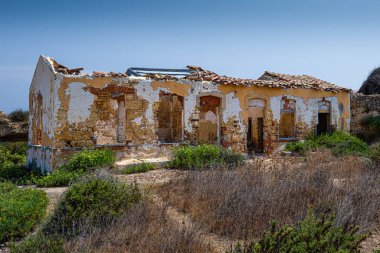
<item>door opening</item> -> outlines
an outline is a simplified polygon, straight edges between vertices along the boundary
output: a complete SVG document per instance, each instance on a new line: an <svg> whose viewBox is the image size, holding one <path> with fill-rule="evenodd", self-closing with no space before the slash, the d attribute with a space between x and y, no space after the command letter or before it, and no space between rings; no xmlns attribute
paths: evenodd
<svg viewBox="0 0 380 253"><path fill-rule="evenodd" d="M253 147L252 136L253 136L252 129L252 119L250 116L248 119L248 123L247 140L247 148L248 152L252 152L253 151Z"/></svg>
<svg viewBox="0 0 380 253"><path fill-rule="evenodd" d="M255 148L255 151L259 153L263 153L264 149L263 140L264 128L263 119L262 117L257 119L258 120L257 124L258 126L257 130L258 132L257 136L258 136L257 144Z"/></svg>
<svg viewBox="0 0 380 253"><path fill-rule="evenodd" d="M200 110L199 129L198 140L202 143L216 144L220 144L220 98L212 96L201 96L200 99Z"/></svg>
<svg viewBox="0 0 380 253"><path fill-rule="evenodd" d="M317 133L318 135L328 133L330 128L329 129L330 114L328 113L318 113L318 118Z"/></svg>

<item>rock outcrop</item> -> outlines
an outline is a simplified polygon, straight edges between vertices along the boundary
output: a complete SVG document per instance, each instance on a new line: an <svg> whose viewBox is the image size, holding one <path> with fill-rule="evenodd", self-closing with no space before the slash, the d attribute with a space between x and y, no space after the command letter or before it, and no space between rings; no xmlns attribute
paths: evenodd
<svg viewBox="0 0 380 253"><path fill-rule="evenodd" d="M0 141L27 141L28 135L28 121L14 122L9 118L7 116L4 112L0 111Z"/></svg>
<svg viewBox="0 0 380 253"><path fill-rule="evenodd" d="M368 77L366 81L365 80L358 92L363 94L365 95L380 94L380 68L377 68L371 72Z"/></svg>

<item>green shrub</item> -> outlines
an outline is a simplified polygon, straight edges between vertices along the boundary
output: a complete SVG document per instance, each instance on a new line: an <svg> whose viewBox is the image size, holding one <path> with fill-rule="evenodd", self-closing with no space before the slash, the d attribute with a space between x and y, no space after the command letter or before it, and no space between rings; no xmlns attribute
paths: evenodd
<svg viewBox="0 0 380 253"><path fill-rule="evenodd" d="M196 146L184 146L177 148L173 150L174 159L169 163L169 167L173 168L184 169L201 169L213 167L217 165L225 164L230 165L234 165L239 163L243 161L242 155L229 150L224 149L218 146L207 144L203 144Z"/></svg>
<svg viewBox="0 0 380 253"><path fill-rule="evenodd" d="M0 180L3 181L10 181L15 182L22 179L27 177L29 173L29 172L25 165L21 164L5 164L1 166L0 167Z"/></svg>
<svg viewBox="0 0 380 253"><path fill-rule="evenodd" d="M27 145L25 142L21 142L11 143L7 142L5 143L1 143L0 146L0 167L7 164L9 165L20 164L26 164L26 159Z"/></svg>
<svg viewBox="0 0 380 253"><path fill-rule="evenodd" d="M39 187L54 187L67 186L73 181L83 175L85 173L82 171L69 171L62 169L58 169L42 177L38 178L34 180L35 184Z"/></svg>
<svg viewBox="0 0 380 253"><path fill-rule="evenodd" d="M76 154L66 163L52 172L34 180L35 184L40 187L53 187L68 186L72 182L83 175L87 172L93 171L97 168L113 164L115 159L114 154L111 150L104 149L102 150L85 150L81 152Z"/></svg>
<svg viewBox="0 0 380 253"><path fill-rule="evenodd" d="M63 253L65 252L63 246L63 239L59 237L56 236L50 237L45 236L39 233L40 234L33 235L25 239L19 243L17 244L14 243L10 245L10 252L13 253Z"/></svg>
<svg viewBox="0 0 380 253"><path fill-rule="evenodd" d="M17 187L17 186L9 182L0 182L0 194L4 194L12 191L18 188Z"/></svg>
<svg viewBox="0 0 380 253"><path fill-rule="evenodd" d="M48 201L46 193L40 190L34 189L21 189L11 185L10 183L0 183L0 243L20 237L32 230L35 226L44 216Z"/></svg>
<svg viewBox="0 0 380 253"><path fill-rule="evenodd" d="M7 115L9 119L10 119L14 122L17 122L24 121L28 120L29 112L20 108L17 108L17 109L13 111Z"/></svg>
<svg viewBox="0 0 380 253"><path fill-rule="evenodd" d="M140 201L141 195L137 185L130 186L120 182L108 175L104 175L104 171L93 175L88 175L82 178L78 181L70 186L58 204L56 209L52 215L43 226L42 230L45 235L56 235L71 236L77 234L84 223L97 227L102 220L115 218L121 215L134 203Z"/></svg>
<svg viewBox="0 0 380 253"><path fill-rule="evenodd" d="M321 147L331 149L334 155L353 155L370 156L370 149L369 145L357 137L345 132L337 131L335 133L309 137L305 141L299 142L291 142L286 145L285 150L300 153L305 153L309 150L314 150Z"/></svg>
<svg viewBox="0 0 380 253"><path fill-rule="evenodd" d="M25 142L18 142L10 143L12 142L0 143L0 181L10 181L17 184L28 184L33 183L33 178L38 177L41 175L39 168L33 169L32 170L27 168L26 163L27 158L26 155L27 150L27 146Z"/></svg>
<svg viewBox="0 0 380 253"><path fill-rule="evenodd" d="M296 226L289 226L287 225L281 228L277 228L275 222L272 223L271 230L265 233L259 242L254 242L244 247L238 244L230 253L257 253L266 252L270 253L283 252L329 252L333 253L338 252L359 252L359 243L364 240L366 236L357 234L358 229L351 226L340 227L335 225L335 217L332 215L321 214L317 215L309 211L309 212L305 219Z"/></svg>
<svg viewBox="0 0 380 253"><path fill-rule="evenodd" d="M68 162L61 166L61 170L62 169L69 171L92 171L98 168L105 166L112 165L115 160L115 156L112 150L105 149L100 150L85 150L81 152L74 155Z"/></svg>
<svg viewBox="0 0 380 253"><path fill-rule="evenodd" d="M369 117L362 121L362 124L368 126L378 129L380 129L380 116L373 116Z"/></svg>
<svg viewBox="0 0 380 253"><path fill-rule="evenodd" d="M243 163L244 159L243 155L241 153L235 152L231 150L227 149L223 149L222 152L222 158L223 162L229 166L235 166Z"/></svg>
<svg viewBox="0 0 380 253"><path fill-rule="evenodd" d="M152 170L154 170L156 167L157 166L151 163L139 163L141 164L137 164L129 165L122 169L122 174L128 174L141 173L146 172Z"/></svg>

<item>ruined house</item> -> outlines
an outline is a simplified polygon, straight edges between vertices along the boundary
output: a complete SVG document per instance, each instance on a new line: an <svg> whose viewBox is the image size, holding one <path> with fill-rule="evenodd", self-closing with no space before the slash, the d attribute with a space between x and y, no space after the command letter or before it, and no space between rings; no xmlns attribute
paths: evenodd
<svg viewBox="0 0 380 253"><path fill-rule="evenodd" d="M106 147L129 154L141 149L151 152L182 143L211 143L242 152L272 153L281 143L302 139L310 133L322 133L337 129L349 131L350 123L350 90L307 75L289 75L266 72L258 79L244 79L222 76L195 66L189 66L184 69L155 69L131 68L125 73L114 73L94 72L90 74L82 74L80 69L70 69L58 63L52 58L40 56L30 88L30 116L28 162L33 162L44 170L53 170L66 158L85 147Z"/></svg>

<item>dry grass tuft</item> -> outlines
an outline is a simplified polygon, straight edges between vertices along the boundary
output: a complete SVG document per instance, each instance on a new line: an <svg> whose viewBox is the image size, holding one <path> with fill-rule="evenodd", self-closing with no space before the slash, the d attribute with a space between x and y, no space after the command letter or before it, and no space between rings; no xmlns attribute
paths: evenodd
<svg viewBox="0 0 380 253"><path fill-rule="evenodd" d="M199 252L211 252L210 248L201 241L197 229L192 227L181 228L167 217L166 207L157 206L145 200L130 209L126 214L103 225L101 229L87 228L83 227L82 236L78 236L73 240L65 243L65 248L67 252L100 252L105 253L144 252L148 253L163 252L182 252L186 253Z"/></svg>
<svg viewBox="0 0 380 253"><path fill-rule="evenodd" d="M289 162L283 159L258 162L232 170L193 171L183 178L168 183L156 189L163 199L178 209L190 214L193 219L206 227L208 231L223 236L245 240L262 235L271 220L277 220L279 225L294 224L304 218L308 208L312 207L316 209L330 209L335 212L339 225L354 224L360 226L360 232L370 231L380 224L380 183L379 170L375 170L368 165L360 158L353 156L349 156L338 158L333 156L327 151L319 151L307 156L306 161L301 160Z"/></svg>

